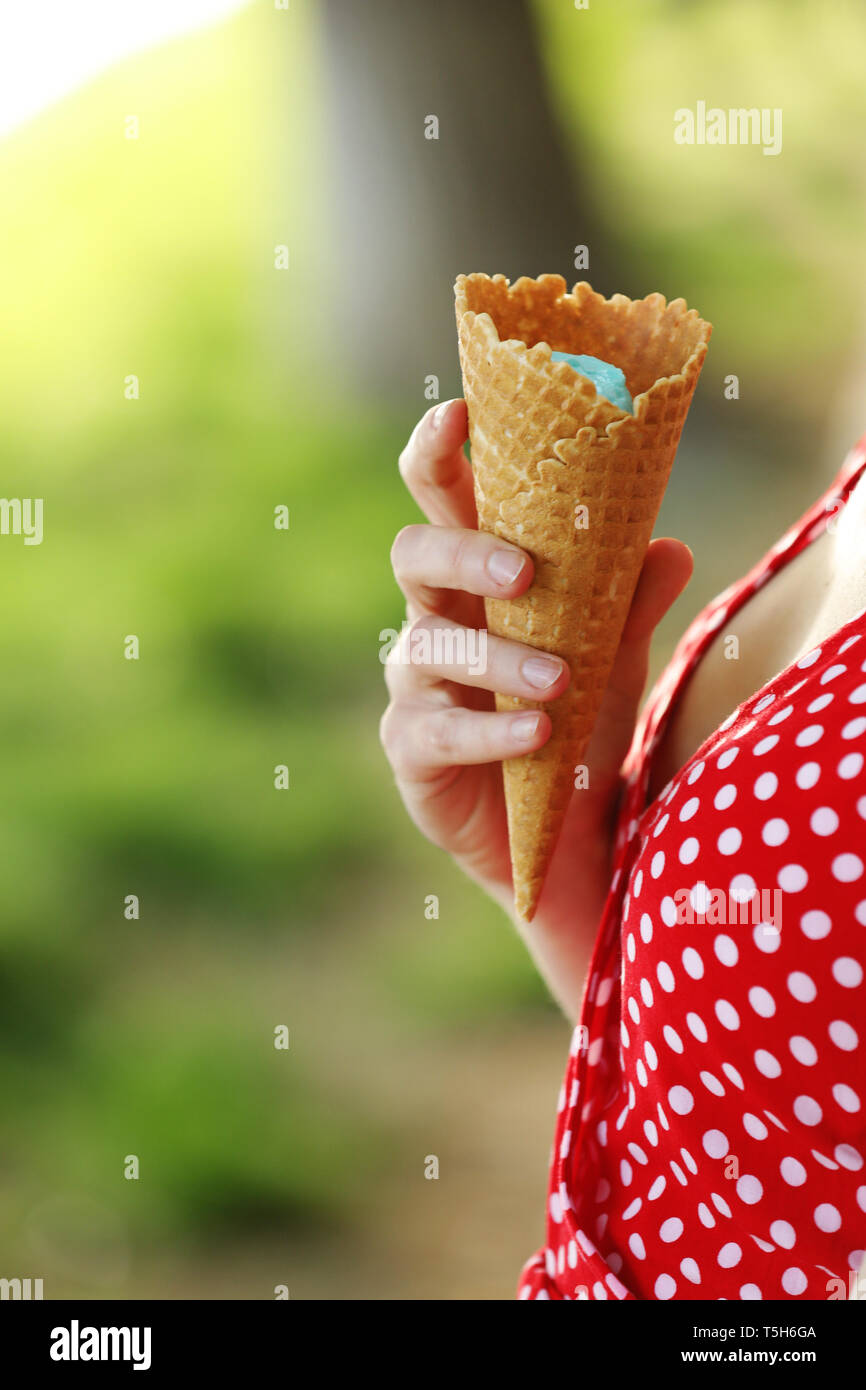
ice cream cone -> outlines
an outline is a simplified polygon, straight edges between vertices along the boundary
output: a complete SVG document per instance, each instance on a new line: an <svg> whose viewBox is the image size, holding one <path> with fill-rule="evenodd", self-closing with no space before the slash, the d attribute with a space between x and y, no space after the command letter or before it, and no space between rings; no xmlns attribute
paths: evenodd
<svg viewBox="0 0 866 1390"><path fill-rule="evenodd" d="M504 276L459 276L455 287L459 348L468 418L479 527L517 544L533 556L536 576L528 592L518 600L486 600L488 631L559 655L570 665L571 681L566 694L545 706L554 724L551 737L540 751L503 763L516 910L525 921L532 918L601 703L706 350L712 327L678 299L669 304L657 293L637 302L617 294L608 301L581 282L569 293L561 276L521 277L512 286ZM621 367L634 400L634 416L612 405L566 363L551 361L551 351L587 354ZM497 695L498 709L542 708L538 703Z"/></svg>

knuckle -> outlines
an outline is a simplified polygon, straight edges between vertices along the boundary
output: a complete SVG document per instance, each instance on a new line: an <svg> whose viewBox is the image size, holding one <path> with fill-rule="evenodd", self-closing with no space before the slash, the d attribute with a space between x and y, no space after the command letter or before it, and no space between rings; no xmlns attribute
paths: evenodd
<svg viewBox="0 0 866 1390"><path fill-rule="evenodd" d="M439 711L429 717L426 730L428 743L440 755L453 755L458 747L462 712L458 707Z"/></svg>
<svg viewBox="0 0 866 1390"><path fill-rule="evenodd" d="M395 537L391 547L390 556L391 566L395 573L399 573L406 561L407 553L414 545L416 541L416 533L425 528L417 524L410 524L401 528Z"/></svg>
<svg viewBox="0 0 866 1390"><path fill-rule="evenodd" d="M469 530L465 530L456 536L453 542L450 559L450 565L455 574L459 575L471 561L475 550L477 533Z"/></svg>
<svg viewBox="0 0 866 1390"><path fill-rule="evenodd" d="M416 424L406 444L403 448L398 458L398 468L402 478L406 481L414 470L417 458L417 444L419 424Z"/></svg>
<svg viewBox="0 0 866 1390"><path fill-rule="evenodd" d="M393 762L398 747L399 717L397 706L392 701L386 708L381 717L379 725L379 736L380 742L389 760Z"/></svg>

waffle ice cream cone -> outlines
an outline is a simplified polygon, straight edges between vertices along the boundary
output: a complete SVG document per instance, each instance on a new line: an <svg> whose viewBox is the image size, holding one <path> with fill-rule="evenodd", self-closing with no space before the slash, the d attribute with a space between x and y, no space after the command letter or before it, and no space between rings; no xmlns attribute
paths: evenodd
<svg viewBox="0 0 866 1390"><path fill-rule="evenodd" d="M712 329L680 299L667 304L659 293L635 302L617 294L608 301L581 282L569 294L562 276L521 277L512 286L504 276L459 275L455 287L457 322L479 525L531 553L536 575L526 595L512 600L486 599L488 631L560 655L570 666L571 682L563 697L546 704L497 695L498 710L547 708L554 728L542 749L503 764L516 911L525 921L532 918L599 710ZM633 417L604 399L568 363L551 361L551 351L587 354L621 367L635 404Z"/></svg>

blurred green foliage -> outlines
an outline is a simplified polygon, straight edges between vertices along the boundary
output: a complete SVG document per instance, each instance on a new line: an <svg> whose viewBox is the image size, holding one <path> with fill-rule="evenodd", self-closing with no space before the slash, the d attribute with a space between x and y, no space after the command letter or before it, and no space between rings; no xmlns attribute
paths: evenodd
<svg viewBox="0 0 866 1390"><path fill-rule="evenodd" d="M105 1222L116 1257L108 1265L116 1295L136 1293L135 1261L161 1245L215 1242L349 1221L407 1143L396 1114L370 1112L351 1077L352 1036L378 1007L416 1034L544 999L530 967L494 911L464 894L456 874L405 826L375 737L382 699L379 632L403 617L387 564L390 541L407 508L395 481L395 442L409 425L360 406L335 411L318 335L316 281L326 253L309 184L317 153L309 115L321 101L312 17L296 16L292 48L276 43L263 5L216 29L124 64L10 138L0 150L5 361L0 390L7 495L45 497L45 540L41 548L3 539L0 712L4 741L0 826L6 870L0 878L0 1240L4 1265L47 1268L49 1295L106 1292L84 1252L84 1227ZM72 1206L69 1267L40 1226L47 1193ZM447 929L425 921L417 874L452 900ZM340 955L358 980L351 1003L336 1014ZM302 272L274 270L274 245L285 240ZM291 1026L291 1051L273 1049L273 1027ZM141 1181L123 1181L125 1155L140 1156ZM124 920L124 896L140 895L141 921ZM291 790L274 790L274 766L289 765ZM335 1056L314 1042L323 1028L341 1040ZM377 947L370 919L400 928ZM314 957L301 965L290 944L310 938ZM140 661L123 659L126 634L139 636ZM274 529L274 507L290 507L290 531ZM140 139L124 140L124 117L138 114ZM139 377L140 399L123 396L128 375Z"/></svg>

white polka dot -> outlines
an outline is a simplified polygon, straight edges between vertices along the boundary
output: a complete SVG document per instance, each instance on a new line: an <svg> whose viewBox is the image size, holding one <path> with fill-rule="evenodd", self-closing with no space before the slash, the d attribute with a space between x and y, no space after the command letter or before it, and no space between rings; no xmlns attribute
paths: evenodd
<svg viewBox="0 0 866 1390"><path fill-rule="evenodd" d="M763 1195L763 1186L756 1176L748 1174L742 1176L737 1180L736 1189L738 1197L747 1205L753 1205L759 1202Z"/></svg>
<svg viewBox="0 0 866 1390"><path fill-rule="evenodd" d="M805 1291L808 1284L808 1280L802 1270L795 1267L786 1270L782 1277L782 1286L785 1292L792 1296L798 1295Z"/></svg>
<svg viewBox="0 0 866 1390"><path fill-rule="evenodd" d="M739 1016L733 1005L727 1000L721 999L716 1001L714 1008L717 1017L720 1023L729 1030L734 1031L739 1028L740 1022Z"/></svg>
<svg viewBox="0 0 866 1390"><path fill-rule="evenodd" d="M758 923L753 930L753 939L756 947L764 953L771 954L778 950L781 942L779 929L771 924L767 923Z"/></svg>
<svg viewBox="0 0 866 1390"><path fill-rule="evenodd" d="M811 667L820 657L822 649L819 647L814 649L795 663L799 669L805 669Z"/></svg>
<svg viewBox="0 0 866 1390"><path fill-rule="evenodd" d="M647 1195L649 1200L656 1200L662 1193L665 1189L666 1185L666 1179L662 1176L658 1176L651 1186Z"/></svg>
<svg viewBox="0 0 866 1390"><path fill-rule="evenodd" d="M683 951L682 958L683 965L686 972L692 979L697 980L703 977L704 971L703 963L699 954L693 947L688 947Z"/></svg>
<svg viewBox="0 0 866 1390"><path fill-rule="evenodd" d="M663 922L669 927L677 924L677 907L672 897L666 896L661 903L660 910Z"/></svg>
<svg viewBox="0 0 866 1390"><path fill-rule="evenodd" d="M656 1050L647 1039L644 1043L644 1051L647 1062L650 1068L655 1071L658 1067L658 1056Z"/></svg>
<svg viewBox="0 0 866 1390"><path fill-rule="evenodd" d="M762 1300L763 1296L760 1288L752 1282L742 1285L739 1291L739 1298L744 1301Z"/></svg>
<svg viewBox="0 0 866 1390"><path fill-rule="evenodd" d="M668 1091L668 1102L675 1113L682 1116L690 1113L694 1106L694 1099L692 1093L682 1085L676 1085Z"/></svg>
<svg viewBox="0 0 866 1390"><path fill-rule="evenodd" d="M698 855L700 848L699 841L694 837L690 837L681 844L679 851L679 861L683 864L690 864L694 862Z"/></svg>
<svg viewBox="0 0 866 1390"><path fill-rule="evenodd" d="M776 698L776 694L770 693L763 697L754 705L753 712L756 714L761 712L772 704Z"/></svg>
<svg viewBox="0 0 866 1390"><path fill-rule="evenodd" d="M813 1215L816 1226L821 1230L828 1233L837 1231L841 1226L841 1216L837 1208L829 1203L823 1203L816 1207Z"/></svg>
<svg viewBox="0 0 866 1390"><path fill-rule="evenodd" d="M695 1038L702 1043L706 1043L708 1035L706 1026L700 1016L694 1012L689 1012L686 1017L686 1022L689 1029Z"/></svg>
<svg viewBox="0 0 866 1390"><path fill-rule="evenodd" d="M665 961L660 961L657 966L657 977L660 985L665 992L670 993L674 991L675 987L675 982L673 974L669 965Z"/></svg>
<svg viewBox="0 0 866 1390"><path fill-rule="evenodd" d="M640 991L642 999L647 1008L652 1007L654 1000L653 992L648 980L643 977L640 982Z"/></svg>
<svg viewBox="0 0 866 1390"><path fill-rule="evenodd" d="M734 762L740 750L736 746L725 750L719 757L716 765L719 770L725 770ZM733 716L730 721L733 722Z"/></svg>
<svg viewBox="0 0 866 1390"><path fill-rule="evenodd" d="M793 997L801 1002L808 1003L815 999L817 990L813 980L803 972L797 971L790 973L787 980L788 988Z"/></svg>
<svg viewBox="0 0 866 1390"><path fill-rule="evenodd" d="M798 747L807 747L814 746L822 737L824 733L824 727L818 724L812 724L800 731L795 738L795 742Z"/></svg>
<svg viewBox="0 0 866 1390"><path fill-rule="evenodd" d="M848 754L841 759L837 767L837 775L844 780L851 780L857 777L862 770L864 763L864 759L863 754L856 752Z"/></svg>
<svg viewBox="0 0 866 1390"><path fill-rule="evenodd" d="M854 882L863 875L863 861L854 853L845 853L838 856L832 861L831 870L834 877L841 882Z"/></svg>
<svg viewBox="0 0 866 1390"><path fill-rule="evenodd" d="M848 740L860 737L866 730L866 717L860 716L846 723L842 730L842 738Z"/></svg>
<svg viewBox="0 0 866 1390"><path fill-rule="evenodd" d="M754 1054L754 1060L757 1070L763 1075L771 1079L780 1076L782 1068L780 1064L773 1054L765 1049L758 1049Z"/></svg>
<svg viewBox="0 0 866 1390"><path fill-rule="evenodd" d="M640 922L640 936L646 945L652 940L652 923L651 919L647 913L643 913Z"/></svg>
<svg viewBox="0 0 866 1390"><path fill-rule="evenodd" d="M821 774L821 766L816 762L809 762L802 765L798 770L795 779L797 786L802 790L808 790L814 787L817 783Z"/></svg>
<svg viewBox="0 0 866 1390"><path fill-rule="evenodd" d="M769 726L777 726L785 721L793 712L793 706L789 705L781 710L776 712L768 721Z"/></svg>
<svg viewBox="0 0 866 1390"><path fill-rule="evenodd" d="M796 1243L796 1231L789 1222L780 1219L772 1222L770 1226L770 1235L775 1244L785 1249L792 1249Z"/></svg>
<svg viewBox="0 0 866 1390"><path fill-rule="evenodd" d="M795 1059L803 1065L812 1066L816 1064L818 1055L816 1047L806 1038L798 1035L790 1038L789 1043L790 1050Z"/></svg>
<svg viewBox="0 0 866 1390"><path fill-rule="evenodd" d="M717 792L713 803L716 810L723 811L728 809L736 799L737 794L737 790L734 784L728 783Z"/></svg>
<svg viewBox="0 0 866 1390"><path fill-rule="evenodd" d="M677 1217L672 1217L664 1221L659 1228L659 1236L662 1241L666 1243L673 1243L682 1235L684 1227L681 1219Z"/></svg>
<svg viewBox="0 0 866 1390"><path fill-rule="evenodd" d="M778 788L778 777L772 772L765 772L760 775L754 783L753 792L756 798L763 801L771 798L776 792Z"/></svg>
<svg viewBox="0 0 866 1390"><path fill-rule="evenodd" d="M698 1207L698 1214L702 1224L709 1229L713 1228L716 1223L715 1218L705 1203L701 1202ZM866 1192L866 1188L863 1188L864 1192Z"/></svg>
<svg viewBox="0 0 866 1390"><path fill-rule="evenodd" d="M816 809L810 819L810 826L814 834L823 837L829 836L835 833L839 826L839 816L832 808L824 806Z"/></svg>
<svg viewBox="0 0 866 1390"><path fill-rule="evenodd" d="M847 665L836 663L827 668L822 675L819 682L822 686L828 684L839 676L843 674L848 670Z"/></svg>
<svg viewBox="0 0 866 1390"><path fill-rule="evenodd" d="M832 692L828 692L812 700L807 707L807 712L810 714L818 713L831 704L835 697Z"/></svg>
<svg viewBox="0 0 866 1390"><path fill-rule="evenodd" d="M788 1156L782 1160L780 1167L781 1176L788 1185L795 1186L801 1186L806 1182L807 1174L805 1167L795 1158Z"/></svg>
<svg viewBox="0 0 866 1390"><path fill-rule="evenodd" d="M684 1050L684 1046L679 1036L673 1028L669 1025L665 1025L663 1031L663 1035L666 1041L673 1051L681 1055Z"/></svg>
<svg viewBox="0 0 866 1390"><path fill-rule="evenodd" d="M851 957L839 957L833 962L832 969L833 977L839 985L848 988L855 988L861 984L863 977L863 970L858 961Z"/></svg>
<svg viewBox="0 0 866 1390"><path fill-rule="evenodd" d="M665 1273L658 1276L655 1282L654 1290L657 1300L664 1301L671 1299L676 1291L676 1282L671 1276Z"/></svg>
<svg viewBox="0 0 866 1390"><path fill-rule="evenodd" d="M630 1249L637 1259L642 1260L646 1259L646 1252L644 1243L640 1235L636 1231L630 1235L628 1242Z"/></svg>
<svg viewBox="0 0 866 1390"><path fill-rule="evenodd" d="M849 1085L838 1083L832 1087L832 1095L837 1104L848 1113L857 1113L860 1109L860 1100L856 1092Z"/></svg>
<svg viewBox="0 0 866 1390"><path fill-rule="evenodd" d="M699 809L700 802L698 797L693 797L685 802L679 813L679 821L684 822L692 819Z"/></svg>
<svg viewBox="0 0 866 1390"><path fill-rule="evenodd" d="M754 745L753 752L753 756L762 756L773 749L779 742L779 735L775 734L767 736Z"/></svg>
<svg viewBox="0 0 866 1390"><path fill-rule="evenodd" d="M736 1266L742 1257L742 1251L740 1246L734 1242L727 1242L720 1250L717 1257L718 1263L722 1268L732 1268Z"/></svg>
<svg viewBox="0 0 866 1390"><path fill-rule="evenodd" d="M825 911L815 909L805 913L800 920L801 929L810 940L820 940L830 933L832 925L831 919Z"/></svg>
<svg viewBox="0 0 866 1390"><path fill-rule="evenodd" d="M680 1269L685 1278L695 1285L700 1284L701 1280L700 1271L699 1267L694 1259L689 1257L681 1261Z"/></svg>
<svg viewBox="0 0 866 1390"><path fill-rule="evenodd" d="M852 1051L857 1048L859 1040L856 1030L848 1023L842 1020L834 1020L829 1026L828 1032L832 1042L843 1051Z"/></svg>
<svg viewBox="0 0 866 1390"><path fill-rule="evenodd" d="M853 704L861 704L866 703L866 684L862 684L850 693L848 697L849 702Z"/></svg>
<svg viewBox="0 0 866 1390"><path fill-rule="evenodd" d="M834 1150L834 1157L841 1166L850 1171L858 1171L863 1167L864 1159L857 1149L848 1144L838 1144Z"/></svg>
<svg viewBox="0 0 866 1390"><path fill-rule="evenodd" d="M670 819L669 813L665 813L658 822L654 828L653 833L653 838L658 838L664 831Z"/></svg>
<svg viewBox="0 0 866 1390"><path fill-rule="evenodd" d="M731 968L737 964L739 954L735 943L731 937L721 933L714 941L714 950L719 962Z"/></svg>
<svg viewBox="0 0 866 1390"><path fill-rule="evenodd" d="M745 873L738 873L731 880L729 886L729 894L736 902L741 903L747 902L755 895L757 888L755 881L751 876Z"/></svg>
<svg viewBox="0 0 866 1390"><path fill-rule="evenodd" d="M645 1135L649 1143L654 1147L658 1145L659 1139L657 1127L652 1120L646 1120L643 1126Z"/></svg>
<svg viewBox="0 0 866 1390"><path fill-rule="evenodd" d="M732 1064L726 1062L722 1064L722 1069L726 1075L739 1090L744 1090L745 1086L742 1078L740 1074Z"/></svg>
<svg viewBox="0 0 866 1390"><path fill-rule="evenodd" d="M790 829L786 821L781 818L774 818L766 822L762 830L762 839L769 847L775 847L784 843L789 837Z"/></svg>
<svg viewBox="0 0 866 1390"><path fill-rule="evenodd" d="M785 866L779 873L777 879L780 888L785 892L794 893L801 891L806 885L808 881L808 875L805 869L800 865L793 864Z"/></svg>
<svg viewBox="0 0 866 1390"><path fill-rule="evenodd" d="M706 1088L713 1094L717 1096L722 1096L726 1093L724 1087L712 1073L703 1069L700 1073L700 1078Z"/></svg>
<svg viewBox="0 0 866 1390"><path fill-rule="evenodd" d="M726 856L732 855L738 852L742 844L742 832L736 827L728 827L722 832L717 841L717 847L720 853Z"/></svg>
<svg viewBox="0 0 866 1390"><path fill-rule="evenodd" d="M715 1192L711 1192L711 1199L716 1209L728 1218L732 1216L731 1208L725 1200Z"/></svg>
<svg viewBox="0 0 866 1390"><path fill-rule="evenodd" d="M769 1018L775 1014L776 1010L775 1002L771 994L764 987L754 986L749 991L749 1001L753 1009L760 1017Z"/></svg>
<svg viewBox="0 0 866 1390"><path fill-rule="evenodd" d="M819 1103L811 1097L804 1095L800 1095L795 1099L793 1107L796 1118L803 1124L811 1127L819 1124L823 1113Z"/></svg>
<svg viewBox="0 0 866 1390"><path fill-rule="evenodd" d="M765 1140L769 1132L766 1125L756 1116L747 1111L743 1118L744 1127L751 1137L760 1140Z"/></svg>
<svg viewBox="0 0 866 1390"><path fill-rule="evenodd" d="M693 785L701 776L705 768L705 761L700 761L692 768L688 776L687 781L689 785Z"/></svg>

